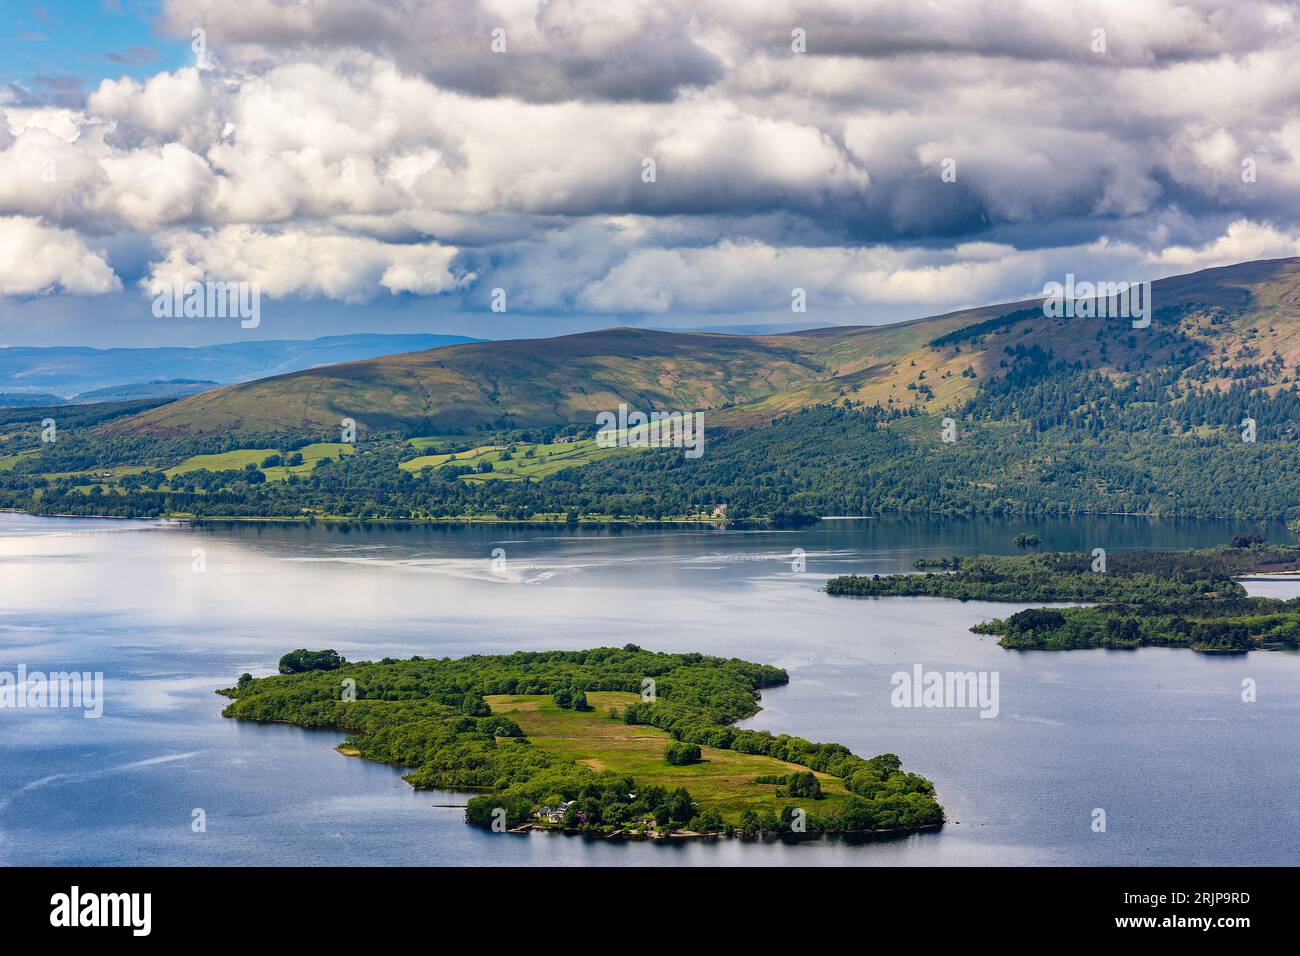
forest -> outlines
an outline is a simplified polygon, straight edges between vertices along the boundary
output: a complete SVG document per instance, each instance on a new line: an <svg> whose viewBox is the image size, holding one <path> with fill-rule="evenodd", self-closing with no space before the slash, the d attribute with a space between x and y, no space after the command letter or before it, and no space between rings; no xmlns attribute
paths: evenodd
<svg viewBox="0 0 1300 956"><path fill-rule="evenodd" d="M1268 647L1295 646L1300 635L1300 599L1251 598L1234 577L1253 572L1295 571L1300 564L1300 548L1267 544L1258 538L1237 537L1227 546L1178 552L1132 551L1107 556L1079 553L1037 553L1015 556L958 557L918 561L924 568L939 567L945 570L886 576L843 576L827 581L828 594L864 597L921 596L1004 602L1084 601L1096 606L1077 608L1034 608L972 626L974 633L998 635L1004 648L1058 650L1101 647L1175 646L1206 652L1241 652Z"/></svg>
<svg viewBox="0 0 1300 956"><path fill-rule="evenodd" d="M408 434L367 432L349 456L328 456L275 481L255 461L236 468L175 472L174 466L190 456L266 447L284 462L312 441L337 441L338 435L280 434L194 437L121 433L106 426L140 406L71 411L55 442L41 442L42 409L9 410L0 439L0 507L40 513L82 515L427 520L661 521L705 517L725 503L727 522L795 526L828 514L926 513L1024 516L1118 514L1300 521L1300 382L1265 391L1248 366L1215 367L1190 339L1173 362L1133 366L1120 381L1084 364L1063 362L1039 346L1004 348L998 376L987 379L972 399L941 414L843 399L809 407L750 427L712 430L705 455L695 460L665 448L607 457L536 479L489 481L454 463L412 472L399 466L422 454ZM590 437L595 425L565 425L464 434L456 447L552 441L559 436ZM957 441L940 439L944 414L957 422ZM1223 391L1208 386L1214 376L1231 373L1232 385ZM1259 370L1274 375L1277 358L1260 356ZM1254 441L1242 441L1242 421L1255 422Z"/></svg>

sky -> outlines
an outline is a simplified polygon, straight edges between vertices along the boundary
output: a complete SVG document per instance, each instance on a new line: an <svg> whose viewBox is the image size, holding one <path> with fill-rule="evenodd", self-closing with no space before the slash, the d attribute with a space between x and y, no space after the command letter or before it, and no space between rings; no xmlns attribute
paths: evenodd
<svg viewBox="0 0 1300 956"><path fill-rule="evenodd" d="M449 332L488 338L534 337L623 325L684 328L877 324L1030 296L1055 280L1136 281L1253 259L1300 255L1300 7L1276 0L1079 0L843 0L685 3L678 0L71 0L0 6L0 345L177 346L361 332ZM260 321L157 315L155 292L175 282L241 282L258 291Z"/></svg>

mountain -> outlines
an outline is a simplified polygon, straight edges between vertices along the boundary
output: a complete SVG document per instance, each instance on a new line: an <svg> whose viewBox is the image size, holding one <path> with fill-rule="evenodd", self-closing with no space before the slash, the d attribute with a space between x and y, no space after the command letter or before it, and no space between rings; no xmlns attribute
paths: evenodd
<svg viewBox="0 0 1300 956"><path fill-rule="evenodd" d="M79 393L70 401L77 404L130 401L145 398L178 398L206 391L218 386L218 382L175 379L106 387Z"/></svg>
<svg viewBox="0 0 1300 956"><path fill-rule="evenodd" d="M950 409L1009 377L1031 357L1046 356L1061 369L1087 369L1120 384L1149 369L1171 369L1174 392L1242 386L1272 392L1291 382L1300 358L1300 258L1242 263L1153 282L1154 319L1148 329L1135 330L1127 318L1048 318L1037 300L995 305L881 327L838 327L774 335L737 336L621 328L554 338L456 344L433 350L346 362L203 392L112 425L114 431L173 435L288 432L321 433L348 416L365 429L431 431L594 421L596 413L617 408L710 410L713 427L753 426L814 405L849 402L923 411Z"/></svg>
<svg viewBox="0 0 1300 956"><path fill-rule="evenodd" d="M188 380L228 384L335 363L475 341L463 336L420 334L358 334L303 340L248 341L193 348L150 348L20 347L0 348L0 393L46 392L67 399L90 391L164 381Z"/></svg>
<svg viewBox="0 0 1300 956"><path fill-rule="evenodd" d="M43 392L0 392L0 408L47 407L65 404L66 400L60 396Z"/></svg>
<svg viewBox="0 0 1300 956"><path fill-rule="evenodd" d="M92 404L110 402L127 402L143 399L174 399L198 393L218 386L218 382L178 379L129 384L95 389L68 397L42 392L0 392L0 408L47 407L59 407L77 404Z"/></svg>

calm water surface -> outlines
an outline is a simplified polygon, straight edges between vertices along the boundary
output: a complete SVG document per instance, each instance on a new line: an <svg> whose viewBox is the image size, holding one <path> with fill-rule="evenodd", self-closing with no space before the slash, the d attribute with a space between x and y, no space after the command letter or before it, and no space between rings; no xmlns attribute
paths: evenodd
<svg viewBox="0 0 1300 956"><path fill-rule="evenodd" d="M1263 864L1300 862L1300 807L1294 797L1300 762L1300 656L1284 652L1217 658L1179 650L1012 653L967 630L972 623L1022 607L921 599L832 599L817 590L833 574L904 572L918 556L1014 551L1014 535L1032 530L1048 549L1184 547L1221 543L1244 526L1115 518L1038 521L868 520L828 522L797 532L612 531L485 528L340 529L242 525L197 529L178 525L0 515L0 669L103 671L106 682L104 717L85 720L78 711L0 709L0 864L451 864L674 865ZM282 652L297 647L334 647L352 660L627 644L667 651L696 650L778 664L791 672L790 686L767 691L753 726L845 743L863 756L889 750L936 783L951 822L942 832L875 842L624 844L547 835L493 835L463 824L464 794L413 791L392 768L337 755L338 734L224 720L214 688L231 685L239 673L270 674ZM926 669L997 671L1001 715L983 720L975 710L901 709L890 706L890 675L920 662ZM1249 584L1252 592L1292 597L1300 583ZM1240 701L1244 678L1257 681L1258 701ZM1108 815L1105 834L1090 830L1094 807ZM790 570L795 548L806 552L806 574ZM206 812L207 832L190 830L194 809ZM504 573L493 573L490 554L505 549ZM194 572L195 549L202 549L206 572Z"/></svg>

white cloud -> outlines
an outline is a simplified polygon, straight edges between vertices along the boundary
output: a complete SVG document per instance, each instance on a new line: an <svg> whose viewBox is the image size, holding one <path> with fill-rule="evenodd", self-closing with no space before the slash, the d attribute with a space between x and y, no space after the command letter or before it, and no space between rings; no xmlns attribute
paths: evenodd
<svg viewBox="0 0 1300 956"><path fill-rule="evenodd" d="M141 282L147 289L157 283L171 284L176 276L184 281L205 280L257 283L263 294L275 297L324 297L349 302L366 301L382 289L392 294L407 293L426 295L445 293L461 287L473 277L455 273L451 267L457 250L432 243L413 245L390 244L364 237L291 231L270 233L246 226L231 226L210 233L188 232L169 233L159 238L166 255L151 265L151 274Z"/></svg>
<svg viewBox="0 0 1300 956"><path fill-rule="evenodd" d="M1281 230L1270 224L1239 220L1230 224L1224 234L1198 247L1182 246L1169 246L1149 255L1146 260L1158 269L1162 275L1171 275L1252 260L1289 257L1300 255L1300 230Z"/></svg>
<svg viewBox="0 0 1300 956"><path fill-rule="evenodd" d="M124 132L149 137L163 142L190 140L203 135L204 128L213 122L212 111L221 92L203 79L201 71L191 67L172 72L159 73L142 84L128 77L103 80L98 88L87 99L87 110L90 114L119 123Z"/></svg>
<svg viewBox="0 0 1300 956"><path fill-rule="evenodd" d="M479 309L490 286L510 287L512 311L651 312L785 307L791 283L840 306L985 302L1011 288L1036 288L1072 255L1101 267L1155 268L1213 258L1228 250L1277 249L1300 223L1300 122L1289 117L1300 92L1300 22L1290 4L1268 0L1107 0L1063 9L1049 1L954 0L939 7L907 0L689 4L675 0L428 0L316 0L312 2L165 0L163 24L183 38L201 24L216 67L102 81L80 110L0 102L0 215L29 217L95 244L124 236L151 239L157 251L149 272L180 267L232 276L263 274L268 293L360 300L391 292L463 295ZM790 51L791 27L807 30L808 53ZM1280 240L1228 225L1270 223ZM507 53L489 49L493 28L506 29ZM1090 50L1095 27L1107 29L1106 54ZM1257 160L1257 181L1241 181L1241 159ZM940 181L941 163L956 160L956 182ZM644 160L656 162L656 182L641 180Z"/></svg>
<svg viewBox="0 0 1300 956"><path fill-rule="evenodd" d="M33 218L6 216L0 218L0 295L17 296L41 295L60 292L76 295L98 295L121 289L121 283L102 255L92 252L73 231L48 227Z"/></svg>
<svg viewBox="0 0 1300 956"><path fill-rule="evenodd" d="M712 246L687 249L636 249L576 295L576 305L585 310L598 313L732 313L788 310L794 288L807 291L809 311L847 312L866 306L916 305L919 314L1036 297L1047 280L1063 281L1068 272L1092 281L1139 281L1249 260L1300 255L1300 230L1283 231L1269 224L1243 220L1232 223L1224 234L1196 247L1176 246L1154 249L1108 239L1082 244L1023 251L988 243L961 244L951 249L885 246L866 248L776 247L760 242L723 242Z"/></svg>

